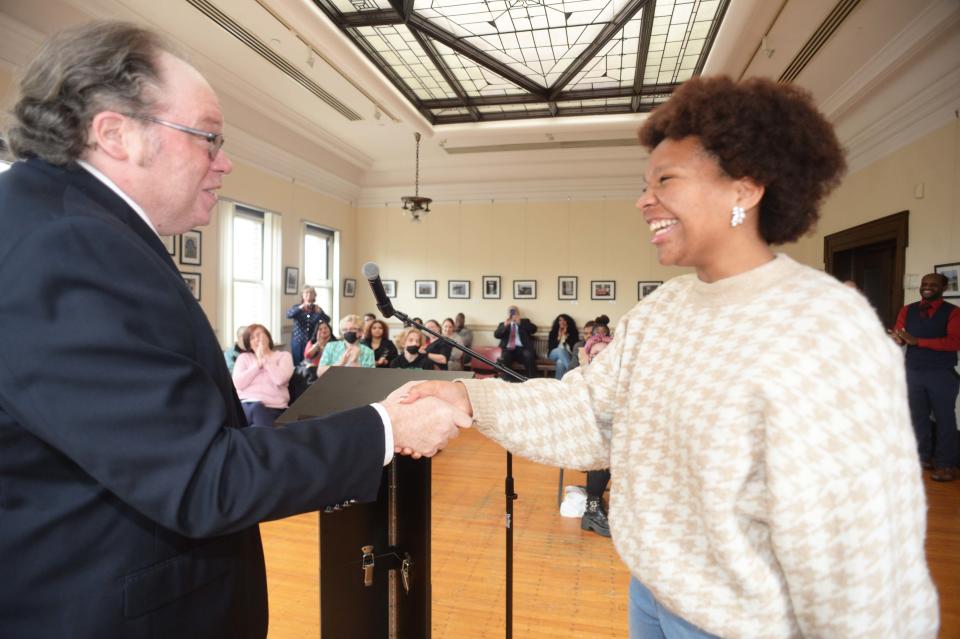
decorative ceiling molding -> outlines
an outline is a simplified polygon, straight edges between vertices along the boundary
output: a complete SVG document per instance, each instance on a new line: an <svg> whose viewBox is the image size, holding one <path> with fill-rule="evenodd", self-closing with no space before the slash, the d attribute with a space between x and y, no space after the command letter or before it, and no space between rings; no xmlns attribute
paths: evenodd
<svg viewBox="0 0 960 639"><path fill-rule="evenodd" d="M928 48L931 42L953 29L960 23L960 4L955 0L938 0L924 9L892 40L888 43L820 105L824 113L833 120L841 118L849 110L859 103L873 90L888 80L900 69L911 62L917 55Z"/></svg>
<svg viewBox="0 0 960 639"><path fill-rule="evenodd" d="M575 200L624 199L633 200L640 196L639 174L621 177L586 178L574 180L568 178L544 180L520 180L511 182L499 181L475 181L468 184L441 185L429 184L427 188L433 198L432 208L442 210L445 204L473 201L508 200L550 201ZM408 187L364 188L357 204L357 208L376 208L384 206L399 208L402 196Z"/></svg>
<svg viewBox="0 0 960 639"><path fill-rule="evenodd" d="M225 136L229 141L229 157L289 181L292 180L330 198L348 203L356 202L360 196L360 187L351 181L341 178L308 161L296 156L285 150L275 146L252 134L228 125L225 131Z"/></svg>
<svg viewBox="0 0 960 639"><path fill-rule="evenodd" d="M960 105L960 66L931 85L925 88L845 140L840 140L847 146L849 171L853 174L908 144L956 119L956 111Z"/></svg>

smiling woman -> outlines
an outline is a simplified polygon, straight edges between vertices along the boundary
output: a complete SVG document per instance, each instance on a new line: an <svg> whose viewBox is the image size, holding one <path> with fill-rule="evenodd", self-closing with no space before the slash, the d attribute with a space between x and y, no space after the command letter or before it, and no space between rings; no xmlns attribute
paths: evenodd
<svg viewBox="0 0 960 639"><path fill-rule="evenodd" d="M537 380L517 386L494 381L428 382L410 391L410 398L434 393L473 413L477 429L517 454L565 468L611 468L613 482L608 520L617 549L632 574L629 601L631 637L800 636L934 636L938 622L935 594L924 559L924 497L906 399L902 358L863 297L830 276L773 253L771 246L796 239L816 222L820 202L838 182L844 167L843 154L832 129L806 93L792 86L759 79L698 78L688 81L646 121L638 137L652 151L645 175L648 188L638 201L662 264L690 265L697 271L660 285L619 321L613 341L586 367L570 370L561 381Z"/></svg>

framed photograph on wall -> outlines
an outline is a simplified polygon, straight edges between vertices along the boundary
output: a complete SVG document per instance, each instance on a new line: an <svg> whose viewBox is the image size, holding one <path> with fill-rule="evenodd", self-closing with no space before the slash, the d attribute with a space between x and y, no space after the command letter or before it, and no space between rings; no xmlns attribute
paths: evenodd
<svg viewBox="0 0 960 639"><path fill-rule="evenodd" d="M612 280L595 280L591 282L591 300L616 300L616 283Z"/></svg>
<svg viewBox="0 0 960 639"><path fill-rule="evenodd" d="M947 278L947 284L943 294L943 298L960 298L960 262L941 264L934 267L935 272L944 276Z"/></svg>
<svg viewBox="0 0 960 639"><path fill-rule="evenodd" d="M201 266L202 246L201 240L202 235L199 230L184 232L180 237L180 264Z"/></svg>
<svg viewBox="0 0 960 639"><path fill-rule="evenodd" d="M284 293L288 295L297 295L299 292L299 267L291 267L285 267L284 276Z"/></svg>
<svg viewBox="0 0 960 639"><path fill-rule="evenodd" d="M184 281L197 301L201 300L201 273L195 273L181 272L181 275Z"/></svg>
<svg viewBox="0 0 960 639"><path fill-rule="evenodd" d="M437 298L437 280L415 280L415 298Z"/></svg>
<svg viewBox="0 0 960 639"><path fill-rule="evenodd" d="M482 277L482 298L487 299L501 299L501 276L486 276L486 275Z"/></svg>
<svg viewBox="0 0 960 639"><path fill-rule="evenodd" d="M576 300L578 296L578 276L558 276L558 300Z"/></svg>
<svg viewBox="0 0 960 639"><path fill-rule="evenodd" d="M343 283L343 297L354 297L356 293L356 279L346 278Z"/></svg>
<svg viewBox="0 0 960 639"><path fill-rule="evenodd" d="M638 281L637 285L638 301L643 299L655 291L664 282L660 281Z"/></svg>
<svg viewBox="0 0 960 639"><path fill-rule="evenodd" d="M470 281L466 280L448 280L448 298L453 299L470 299Z"/></svg>
<svg viewBox="0 0 960 639"><path fill-rule="evenodd" d="M513 295L514 299L536 299L537 295L537 284L536 280L513 280Z"/></svg>
<svg viewBox="0 0 960 639"><path fill-rule="evenodd" d="M167 235L169 236L161 236L161 239L169 255L174 256L176 255L177 236Z"/></svg>
<svg viewBox="0 0 960 639"><path fill-rule="evenodd" d="M386 294L388 298L396 298L397 292L397 284L396 280L382 280L383 287Z"/></svg>

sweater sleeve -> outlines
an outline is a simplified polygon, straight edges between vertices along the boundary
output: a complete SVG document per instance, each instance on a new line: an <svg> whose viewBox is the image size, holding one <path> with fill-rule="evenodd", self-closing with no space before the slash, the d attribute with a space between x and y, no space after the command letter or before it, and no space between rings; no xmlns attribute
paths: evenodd
<svg viewBox="0 0 960 639"><path fill-rule="evenodd" d="M473 406L475 420L480 431L512 452L538 462L559 467L589 470L608 468L611 431L615 410L625 401L621 394L620 375L626 330L620 330L617 338L588 366L569 371L561 381L550 379L531 379L521 384L506 383L500 380L462 380ZM620 321L625 326L629 315Z"/></svg>
<svg viewBox="0 0 960 639"><path fill-rule="evenodd" d="M763 458L769 506L769 532L776 559L784 574L792 606L803 637L934 637L937 630L937 603L924 558L925 501L907 402L904 368L901 353L886 337L865 306L840 313L844 326L820 333L813 330L799 338L787 340L790 364L781 379L766 381L764 406L765 440ZM835 327L835 316L821 320Z"/></svg>
<svg viewBox="0 0 960 639"><path fill-rule="evenodd" d="M233 377L234 384L237 390L241 392L247 388L261 371L257 365L255 356L250 353L243 353L237 359L234 366Z"/></svg>
<svg viewBox="0 0 960 639"><path fill-rule="evenodd" d="M293 374L294 367L291 353L286 351L274 351L265 363L264 370L274 385L280 387L288 384Z"/></svg>

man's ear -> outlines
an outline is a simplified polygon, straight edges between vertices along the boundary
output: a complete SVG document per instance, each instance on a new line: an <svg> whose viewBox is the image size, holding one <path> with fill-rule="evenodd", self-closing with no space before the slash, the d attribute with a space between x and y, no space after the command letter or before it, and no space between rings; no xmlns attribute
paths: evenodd
<svg viewBox="0 0 960 639"><path fill-rule="evenodd" d="M736 180L737 204L748 211L758 206L765 192L765 187L747 176Z"/></svg>
<svg viewBox="0 0 960 639"><path fill-rule="evenodd" d="M129 157L129 137L132 132L126 117L113 111L103 111L96 114L91 122L89 132L89 140L90 144L115 160L126 161Z"/></svg>

